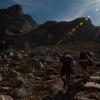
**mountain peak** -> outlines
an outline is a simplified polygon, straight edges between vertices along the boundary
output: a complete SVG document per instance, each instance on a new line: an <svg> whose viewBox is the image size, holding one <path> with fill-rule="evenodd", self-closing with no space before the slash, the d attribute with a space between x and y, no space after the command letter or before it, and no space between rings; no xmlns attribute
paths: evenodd
<svg viewBox="0 0 100 100"><path fill-rule="evenodd" d="M23 15L23 11L20 5L17 4L9 7L8 8L7 10L8 10L10 14L17 15Z"/></svg>
<svg viewBox="0 0 100 100"><path fill-rule="evenodd" d="M36 29L37 27L37 26L36 22L31 18L32 17L23 13L23 10L20 5L16 4L16 5L11 6L6 9L0 9L0 24L1 22L0 27L0 32L1 34L0 35L4 34L4 33L8 35L9 34L10 36L13 32L13 34L18 34L22 33L23 34L28 33Z"/></svg>

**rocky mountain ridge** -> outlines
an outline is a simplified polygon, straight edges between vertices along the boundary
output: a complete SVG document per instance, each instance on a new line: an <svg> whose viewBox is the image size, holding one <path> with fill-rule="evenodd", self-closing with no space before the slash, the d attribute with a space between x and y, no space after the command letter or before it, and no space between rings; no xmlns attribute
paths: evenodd
<svg viewBox="0 0 100 100"><path fill-rule="evenodd" d="M38 28L34 33L34 36L33 35L33 34L31 34L31 38L32 36L33 38L35 35L35 38L39 43L47 45L50 44L61 44L71 42L77 43L80 42L90 41L90 42L92 41L99 42L100 33L99 31L99 27L94 26L92 23L90 18L86 17L82 17L78 18L72 21L68 22L64 21L62 22L52 21L48 21L38 27Z"/></svg>
<svg viewBox="0 0 100 100"><path fill-rule="evenodd" d="M22 9L20 5L14 5L10 7L9 7L6 9L0 9L0 36L11 35L15 35L28 33L35 30L36 29L38 25L37 24L31 17L31 16L24 14Z"/></svg>
<svg viewBox="0 0 100 100"><path fill-rule="evenodd" d="M33 20L31 16L28 15L23 13L23 10L20 5L14 5L10 7L9 7L6 9L1 9L0 12L0 44L5 41L6 44L7 42L7 45L16 45L21 47L25 47L25 44L34 45L59 45L68 43L72 42L73 43L86 42L90 42L92 41L100 43L100 39L99 41L100 35L100 27L98 26L94 26L92 23L90 18L86 17L81 17L69 22L65 21L60 22L54 21L48 21L40 25L36 23L37 22Z"/></svg>

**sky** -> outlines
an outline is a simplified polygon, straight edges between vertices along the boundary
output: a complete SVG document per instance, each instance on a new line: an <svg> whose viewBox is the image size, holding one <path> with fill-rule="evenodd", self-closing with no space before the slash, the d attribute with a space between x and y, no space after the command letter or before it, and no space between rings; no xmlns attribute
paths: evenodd
<svg viewBox="0 0 100 100"><path fill-rule="evenodd" d="M20 4L22 6L24 13L31 15L34 20L38 23L45 23L43 22L51 20L60 21L70 21L76 19L74 18L83 17L90 17L92 21L93 24L99 26L100 26L100 0L0 0L0 8L7 8L7 7L12 5L15 4Z"/></svg>

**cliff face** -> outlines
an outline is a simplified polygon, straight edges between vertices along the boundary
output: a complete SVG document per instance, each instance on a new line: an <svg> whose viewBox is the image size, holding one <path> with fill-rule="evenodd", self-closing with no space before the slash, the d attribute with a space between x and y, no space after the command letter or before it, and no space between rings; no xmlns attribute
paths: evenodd
<svg viewBox="0 0 100 100"><path fill-rule="evenodd" d="M8 7L7 9L1 9L0 12L0 36L8 35L12 35L26 33L33 31L38 27L36 26L38 26L36 22L34 21L33 20L29 15L26 15L24 14L22 9L21 6L17 5L13 5L15 6Z"/></svg>

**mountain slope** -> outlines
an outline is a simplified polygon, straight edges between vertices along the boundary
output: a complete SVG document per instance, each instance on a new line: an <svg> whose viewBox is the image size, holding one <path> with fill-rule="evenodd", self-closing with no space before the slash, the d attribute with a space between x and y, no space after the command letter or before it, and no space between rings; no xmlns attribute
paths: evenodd
<svg viewBox="0 0 100 100"><path fill-rule="evenodd" d="M10 7L9 7L6 9L1 9L0 12L0 36L8 35L12 35L19 34L28 33L35 30L37 27L38 26L36 22L32 20L34 19L31 18L31 16L24 14L22 9L20 5L14 5Z"/></svg>
<svg viewBox="0 0 100 100"><path fill-rule="evenodd" d="M56 45L73 42L73 43L86 42L92 42L94 41L100 43L100 27L98 26L94 26L92 23L90 18L86 17L81 17L76 19L72 21L67 22L67 21L60 22L54 21L48 21L42 24L43 25L38 25L32 18L32 17L23 13L23 10L20 5L15 5L11 6L6 9L1 9L0 12L0 45L4 45L3 42L7 44L8 46L11 45L15 46L15 45L19 47L24 47L27 43L30 45Z"/></svg>
<svg viewBox="0 0 100 100"><path fill-rule="evenodd" d="M35 32L36 36L38 37L39 41L40 42L44 44L54 44L58 43L59 44L69 42L73 42L88 41L93 41L98 29L98 28L93 25L91 21L88 17L81 17L79 18L78 18L72 21L68 22L65 21L63 22L50 21L46 22L39 27Z"/></svg>

